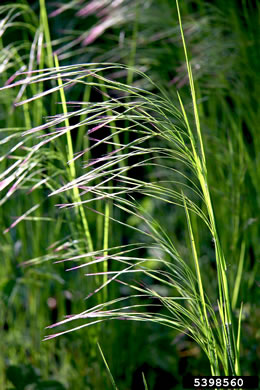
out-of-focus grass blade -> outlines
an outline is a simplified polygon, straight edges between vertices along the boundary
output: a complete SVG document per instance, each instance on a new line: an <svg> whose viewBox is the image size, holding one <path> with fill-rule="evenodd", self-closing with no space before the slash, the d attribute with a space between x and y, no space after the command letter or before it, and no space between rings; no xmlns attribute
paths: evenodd
<svg viewBox="0 0 260 390"><path fill-rule="evenodd" d="M119 390L118 387L117 387L114 379L110 369L104 355L99 343L97 343L99 351L103 360L109 376L111 382L113 387L115 390Z"/></svg>
<svg viewBox="0 0 260 390"><path fill-rule="evenodd" d="M148 387L144 373L142 372L143 381L145 389L146 390L148 390Z"/></svg>
<svg viewBox="0 0 260 390"><path fill-rule="evenodd" d="M232 309L234 310L236 307L239 291L242 277L244 263L245 253L245 243L243 240L241 247L240 255L237 273L235 282L234 287L232 299Z"/></svg>
<svg viewBox="0 0 260 390"><path fill-rule="evenodd" d="M235 364L236 371L240 370L239 369L239 359L238 361L240 354L240 348L241 330L242 315L243 309L243 303L241 303L240 311L239 316L238 326L237 339L236 347L237 349L237 358Z"/></svg>

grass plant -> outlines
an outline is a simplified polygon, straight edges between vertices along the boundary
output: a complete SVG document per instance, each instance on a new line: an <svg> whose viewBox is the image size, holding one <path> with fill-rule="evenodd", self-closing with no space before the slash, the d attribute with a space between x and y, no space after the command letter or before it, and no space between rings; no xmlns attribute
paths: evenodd
<svg viewBox="0 0 260 390"><path fill-rule="evenodd" d="M0 100L5 115L1 116L1 212L3 224L2 250L5 257L5 271L1 271L2 309L8 315L1 328L10 335L7 341L11 360L0 362L2 387L8 386L5 365L17 364L25 359L26 348L14 358L19 344L17 331L12 324L22 302L28 301L25 312L19 316L22 329L32 320L38 324L27 331L28 348L37 350L47 317L53 323L49 328L61 328L57 333L48 333L40 348L44 351L43 378L51 377L70 387L99 388L109 385L105 377L96 373L105 369L97 367L96 342L100 337L100 351L114 389L133 386L132 374L126 374L122 383L110 356L103 348L117 348L115 356L123 353L119 345L114 347L122 329L119 320L129 320L132 329L143 329L134 322L141 322L144 329L167 329L168 340L175 339L178 331L198 345L205 355L212 375L238 375L252 371L250 364L240 364L240 358L247 350L242 321L249 322L253 341L257 335L254 320L256 285L259 228L257 224L259 168L257 151L259 140L255 126L260 116L254 106L258 96L256 38L252 10L243 3L242 11L231 5L226 9L232 28L226 28L223 4L220 0L212 8L199 1L182 4L182 18L177 0L174 7L166 1L159 3L147 0L145 14L139 1L123 1L115 6L109 1L99 7L97 2L71 2L52 11L48 21L45 1L40 1L35 13L26 2L0 6L2 21L0 54L2 58ZM52 23L63 23L59 15L70 15L76 12L65 33L56 38ZM97 19L93 26L90 20L86 32L69 30L95 11ZM142 388L157 388L151 374L141 371ZM82 335L84 347L79 347L77 364L69 347L77 344L77 335ZM22 41L12 42L15 27L22 30ZM31 366L39 366L40 358L30 351ZM161 27L158 16L167 9L165 26ZM133 350L133 356L143 341L141 336ZM225 61L219 61L220 53L229 53ZM79 370L84 373L85 382L79 378ZM115 36L119 36L119 47L115 47ZM211 43L213 31L217 44ZM125 24L135 20L130 29ZM249 94L246 84L252 85ZM251 67L245 70L247 60Z"/></svg>

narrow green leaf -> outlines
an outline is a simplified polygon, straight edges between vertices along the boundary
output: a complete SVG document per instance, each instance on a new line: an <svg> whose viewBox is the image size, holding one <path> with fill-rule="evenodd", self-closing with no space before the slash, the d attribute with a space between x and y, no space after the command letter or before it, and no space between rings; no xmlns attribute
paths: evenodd
<svg viewBox="0 0 260 390"><path fill-rule="evenodd" d="M148 390L148 387L146 379L144 373L142 372L143 381L145 389L146 390Z"/></svg>
<svg viewBox="0 0 260 390"><path fill-rule="evenodd" d="M118 390L118 387L117 387L114 379L108 364L106 360L100 345L101 344L97 343L99 350L100 353L104 363L110 379L112 385L115 390Z"/></svg>

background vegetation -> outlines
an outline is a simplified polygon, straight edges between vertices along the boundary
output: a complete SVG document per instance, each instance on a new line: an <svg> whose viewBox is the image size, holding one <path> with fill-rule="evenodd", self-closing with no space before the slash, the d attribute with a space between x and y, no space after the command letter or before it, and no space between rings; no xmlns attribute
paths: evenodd
<svg viewBox="0 0 260 390"><path fill-rule="evenodd" d="M109 176L114 147L135 143L135 130L150 135L148 114L159 109L153 119L160 129L160 137L150 142L146 137L140 147L154 154L161 165L142 164L144 156L131 153L131 148L123 149L116 161L122 174L120 181L131 187L140 179L152 184L159 178L164 181L181 182L177 189L183 189L193 177L192 169L178 161L172 164L168 154L160 155L162 150L168 150L171 140L165 136L171 124L179 126L181 107L176 91L180 94L192 131L196 128L189 82L175 1L164 0L88 0L53 2L20 0L14 3L2 0L0 8L0 65L1 89L0 93L1 205L0 336L0 389L111 389L112 385L97 344L98 340L119 389L144 389L143 372L149 389L182 389L182 376L189 374L210 374L210 365L202 347L184 332L191 324L184 323L182 332L154 321L106 321L42 342L43 338L53 333L47 326L106 301L129 296L129 285L147 286L162 297L176 296L176 286L170 286L152 277L162 266L152 262L153 258L168 260L156 246L151 244L147 224L158 232L161 226L172 241L180 258L195 272L191 253L189 223L184 208L163 200L161 194L151 187L122 196L121 208L115 207L112 195L105 198L104 192L113 193L113 185L103 188L100 181ZM259 356L259 243L260 173L258 125L260 121L258 101L259 93L259 2L246 0L185 1L180 1L183 27L194 79L208 172L207 176L219 239L226 261L236 332L241 313L241 336L240 363L242 375L256 375ZM82 262L87 261L85 253L99 251L90 257L98 259L112 247L134 248L135 243L143 243L136 249L135 258L150 259L150 273L126 273L123 283L111 283L97 294L89 296L97 286L108 280L106 274L85 277L86 272L118 271L108 260L90 271L83 267L70 272L65 270L79 265L76 258L70 265L58 261L82 255ZM204 286L216 314L219 310L217 272L212 237L196 213L189 212ZM135 96L137 90L147 92L146 112L134 111L127 116L124 109L137 99L144 99L143 94ZM82 64L115 63L123 64L118 67L90 65L87 83L74 82L73 78L85 70ZM203 214L207 209L199 197L188 188L185 193L190 211L195 204ZM81 181L69 191L62 191L70 181L93 173L92 184ZM146 307L146 313L154 313L159 317L165 315L166 307ZM143 305L144 297L136 297L131 299L131 305ZM109 121L101 133L98 127L107 117ZM131 202L136 202L139 211L130 212ZM164 160L172 170L171 175L163 167ZM128 165L132 165L131 175L123 171ZM178 263L184 273L190 274L182 263ZM62 332L71 328L62 324ZM72 203L75 207L58 207ZM164 184L168 192L173 187ZM188 151L192 144L188 139ZM98 141L105 138L107 143Z"/></svg>

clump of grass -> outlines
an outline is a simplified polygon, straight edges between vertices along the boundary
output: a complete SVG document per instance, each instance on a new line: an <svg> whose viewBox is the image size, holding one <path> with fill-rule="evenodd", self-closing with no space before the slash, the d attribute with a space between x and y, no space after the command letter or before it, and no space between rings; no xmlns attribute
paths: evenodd
<svg viewBox="0 0 260 390"><path fill-rule="evenodd" d="M0 113L1 128L0 132L2 153L0 161L1 172L0 176L1 196L0 205L2 233L1 238L1 253L4 259L3 267L0 274L1 294L1 336L3 353L0 362L0 388L7 386L7 365L18 365L30 359L32 366L41 368L41 375L47 379L58 377L58 371L64 369L63 382L69 382L72 387L77 386L78 379L73 366L73 355L68 353L70 348L64 345L59 349L56 342L51 345L41 344L42 332L46 323L57 318L86 307L83 300L86 290L94 288L95 281L88 286L80 285L78 277L72 279L64 270L52 270L49 260L60 260L64 253L74 255L86 252L88 245L83 217L79 207L73 212L65 210L61 212L54 211L57 199L48 198L48 192L53 191L58 185L72 179L73 165L67 166L71 151L68 147L70 136L66 137L49 148L43 137L39 139L39 149L35 145L35 136L22 134L33 127L42 125L44 116L57 114L61 111L57 101L62 95L62 85L51 100L38 99L30 105L24 104L20 108L13 105L19 101L44 92L42 82L33 85L28 81L35 70L54 65L48 24L44 2L41 2L40 17L27 4L0 5L1 65L1 85L10 86L22 77L25 81L16 88L9 88L0 93L1 115ZM84 353L80 354L78 364L86 367L85 354L87 350L90 361L96 354L96 346L90 337L84 341ZM26 260L34 258L35 264L42 263L41 267L33 268L25 266ZM81 301L70 293L73 286L77 286L77 295L82 297ZM63 197L59 201L77 200L74 191L69 198ZM92 386L100 387L99 380L92 378ZM55 349L60 351L60 358L55 362ZM93 328L92 339L96 338L98 330ZM77 148L84 148L78 139ZM66 101L63 102L62 110L66 108ZM96 376L90 373L90 378Z"/></svg>
<svg viewBox="0 0 260 390"><path fill-rule="evenodd" d="M182 26L189 43L194 41L192 60L188 58L183 37L186 60L166 90L158 89L154 80L166 85L172 70L170 62L160 67L159 53L172 53L166 43L162 50L151 43L166 38L176 43L176 25L156 36L152 20L156 19L160 30L161 16L150 19L149 9L140 20L134 17L141 12L134 1L129 20L135 19L135 27L120 40L121 50L84 46L74 52L71 46L58 49L59 61L73 58L75 65L62 67L52 52L52 47L72 38L69 34L51 43L45 4L41 0L40 29L36 24L25 33L23 45L12 44L1 51L4 67L2 75L3 83L8 82L1 95L7 116L7 126L1 133L5 151L2 161L2 189L7 225L4 238L10 247L19 236L25 244L34 237L30 246L22 245L21 259L35 258L29 264L45 263L50 259L70 264L69 269L79 272L65 273L80 289L85 267L92 268L87 272L89 289L94 291L84 305L74 311L82 312L57 323L63 327L57 335L110 319L122 319L158 323L185 333L197 342L208 357L212 373L238 374L242 312L240 298L253 288L257 267L258 240L259 232L255 210L259 206L257 191L259 171L257 161L258 139L255 126L258 120L254 102L258 96L256 88L250 88L250 96L245 87L251 83L253 71L246 65L248 56L252 65L257 63L257 55L253 53L255 38L253 24L246 13L242 23L250 23L247 40L235 12L231 16L232 6L227 11L231 27L227 33L222 15L221 24L214 14L200 19L196 16ZM122 1L122 10L107 7L108 26L123 26L128 9ZM128 66L109 64L78 64L78 55L93 58L121 59L132 66L136 62L137 69ZM187 247L173 235L176 215L181 215L186 224ZM48 240L54 244L47 254L41 237L47 223L54 228L48 230ZM215 254L209 249L210 266L205 264L200 249L211 241ZM189 84L192 99L185 97L185 88L178 94L172 94L175 81L179 86ZM119 285L123 296L115 299L113 285ZM217 38L218 44L213 46L207 35L208 31ZM37 304L33 298L30 313L35 315ZM50 219L45 215L46 209L55 211ZM116 82L122 75L126 77L127 84ZM148 71L154 81L136 69ZM13 16L11 7L0 10ZM195 87L191 67L199 81ZM42 126L42 116L48 114L47 123ZM12 224L8 214L19 216ZM96 339L99 327L88 337ZM22 207L16 202L17 198L24 199ZM218 300L214 290L216 281L218 285ZM253 266L249 271L248 252ZM73 327L67 328L71 321L77 321ZM149 47L144 56L142 45ZM243 137L252 137L248 145ZM182 7L189 14L188 3ZM227 53L223 62L222 48ZM12 104L13 100L17 104L14 112ZM143 57L149 57L144 66ZM154 205L159 209L156 216ZM58 315L68 314L61 310ZM226 38L223 46L221 36ZM242 67L250 71L241 72ZM73 7L81 6L76 2Z"/></svg>
<svg viewBox="0 0 260 390"><path fill-rule="evenodd" d="M66 66L59 66L57 57L55 67L39 71L33 76L29 74L25 80L17 81L5 87L7 89L28 83L32 86L56 80L59 84L15 105L27 105L59 91L61 97L63 113L52 117L47 123L24 132L35 142L37 134L43 130L55 128L44 136L44 141L36 142L26 156L14 168L12 177L6 170L7 184L22 173L28 180L34 157L48 144L53 144L59 137L67 135L67 157L69 165L69 181L51 192L50 196L72 194L71 201L59 204L62 209L78 208L84 223L86 209L94 210L90 202L110 201L114 208L140 219L145 227L141 229L116 218L105 208L105 225L104 244L101 250L94 250L90 240L88 225L83 223L88 242L89 252L66 258L66 262L89 258L89 262L68 268L72 270L94 266L96 272L85 274L97 278L101 276L103 281L93 294L107 288L113 282L118 282L136 293L131 295L102 302L89 309L50 326L51 328L84 319L88 322L46 337L48 339L110 319L122 319L154 322L186 333L198 343L208 357L212 375L240 375L239 357L240 323L237 334L233 318L225 258L219 237L209 187L206 158L194 82L185 42L178 3L177 7L193 107L194 121L190 121L179 92L175 105L161 89L158 94L136 87L111 80L108 71L123 70L132 75L135 70L123 65L105 64L86 64ZM137 194L150 197L167 204L182 207L185 212L190 243L189 256L191 263L179 253L172 239L167 235L167 230L144 211L136 199ZM218 286L218 307L216 311L207 293L200 265L191 214L203 221L214 243L216 271ZM111 132L95 140L87 149L88 153L105 144L110 146L109 153L85 164L86 173L76 176L75 162L80 155L73 155L71 131L86 125L89 129L87 134L94 137L108 126ZM146 238L142 243L109 247L108 242L109 220L140 232ZM64 91L76 85L99 88L106 98L101 102L66 102ZM167 287L172 295L166 297L148 284L135 284L129 280L129 274L144 274L150 280ZM155 171L159 169L172 180L136 178L132 174L133 168ZM161 254L151 258L137 255L139 250L144 249L156 250ZM131 299L137 297L148 300L143 304L131 304ZM144 78L155 87L154 83L143 72L137 71L137 77ZM165 308L165 313L152 310L159 305ZM76 105L80 106L75 111L66 108ZM76 119L76 124L70 125L71 119ZM102 263L103 270L97 269ZM121 141L128 138L127 144ZM151 262L157 264L151 268ZM104 214L94 209L100 215Z"/></svg>

